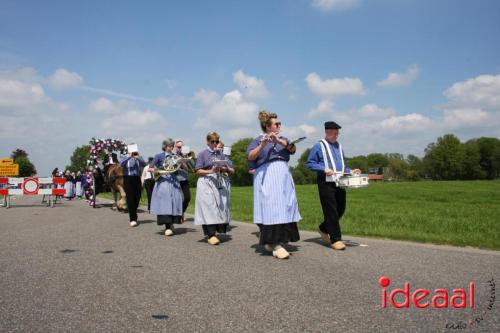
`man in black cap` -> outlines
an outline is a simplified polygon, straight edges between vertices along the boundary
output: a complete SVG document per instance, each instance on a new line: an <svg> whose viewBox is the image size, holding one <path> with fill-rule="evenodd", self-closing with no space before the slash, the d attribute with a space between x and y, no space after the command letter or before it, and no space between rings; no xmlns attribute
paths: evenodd
<svg viewBox="0 0 500 333"><path fill-rule="evenodd" d="M346 246L342 241L340 223L340 219L345 211L346 203L346 194L345 190L337 186L336 180L345 174L358 174L362 172L358 169L352 170L345 165L342 148L338 140L340 125L333 121L328 121L324 123L325 131L325 138L313 146L307 160L306 164L307 168L317 173L317 183L324 219L323 223L319 225L319 232L323 241L327 242L335 250L344 250Z"/></svg>

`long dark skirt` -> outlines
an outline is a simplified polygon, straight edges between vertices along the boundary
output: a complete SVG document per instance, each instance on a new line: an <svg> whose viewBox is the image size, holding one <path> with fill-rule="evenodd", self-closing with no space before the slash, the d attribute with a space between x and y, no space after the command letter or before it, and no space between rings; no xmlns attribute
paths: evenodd
<svg viewBox="0 0 500 333"><path fill-rule="evenodd" d="M167 215L157 215L157 225L165 225L165 229L170 229L172 224L180 224L182 223L181 218L181 216Z"/></svg>
<svg viewBox="0 0 500 333"><path fill-rule="evenodd" d="M221 234L225 234L228 230L228 225L230 224L217 224L205 225L206 224L202 225L202 228L205 236L211 237L215 235L217 233Z"/></svg>
<svg viewBox="0 0 500 333"><path fill-rule="evenodd" d="M271 244L275 244L291 242L295 242L301 239L300 237L296 221L290 223L270 225L257 224L259 228L260 232L259 245Z"/></svg>

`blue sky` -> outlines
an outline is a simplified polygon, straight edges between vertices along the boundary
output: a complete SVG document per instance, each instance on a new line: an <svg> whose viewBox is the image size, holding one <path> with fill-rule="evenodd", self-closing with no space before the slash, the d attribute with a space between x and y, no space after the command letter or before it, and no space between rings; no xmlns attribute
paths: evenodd
<svg viewBox="0 0 500 333"><path fill-rule="evenodd" d="M277 112L284 124L283 133L289 137L308 136L298 153L322 137L322 122L334 119L342 125L341 141L348 156L378 152L397 152L422 156L426 145L447 133L454 133L463 140L475 137L500 135L500 2L492 0L402 0L188 1L5 1L0 2L0 121L5 129L0 134L0 157L6 157L17 147L27 150L42 175L66 165L74 148L88 142L91 137L114 137L138 143L144 155L156 154L163 138L180 136L196 151L203 149L205 134L211 130L219 131L227 144L259 133L257 113L262 107Z"/></svg>

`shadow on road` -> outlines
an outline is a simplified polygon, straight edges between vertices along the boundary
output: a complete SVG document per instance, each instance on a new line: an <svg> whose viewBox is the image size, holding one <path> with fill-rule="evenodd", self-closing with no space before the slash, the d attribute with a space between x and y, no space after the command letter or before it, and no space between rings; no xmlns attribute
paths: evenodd
<svg viewBox="0 0 500 333"><path fill-rule="evenodd" d="M272 253L265 250L263 245L255 244L249 247L255 250L255 253L259 254L263 256L272 256ZM292 253L299 251L300 247L300 246L295 245L291 244L284 244L283 246L290 254L294 254Z"/></svg>
<svg viewBox="0 0 500 333"><path fill-rule="evenodd" d="M306 239L302 241L310 243L315 243L321 245L325 247L329 247L331 246L322 241L323 240L319 237L313 237L315 238ZM348 240L342 240L347 247L359 247L360 245L360 243L354 241Z"/></svg>
<svg viewBox="0 0 500 333"><path fill-rule="evenodd" d="M185 234L191 232L197 232L197 230L192 228L178 227L174 227L174 235L180 235ZM163 235L165 231L163 230L161 231L156 232L156 234ZM153 222L155 222L154 220Z"/></svg>
<svg viewBox="0 0 500 333"><path fill-rule="evenodd" d="M46 203L38 204L16 204L11 202L10 207L7 209L20 208L25 208L42 207L48 207ZM60 203L56 204L61 207L67 208L69 206L63 206L65 205L60 206Z"/></svg>
<svg viewBox="0 0 500 333"><path fill-rule="evenodd" d="M154 220L138 220L138 223L141 224L145 224L156 223L156 221Z"/></svg>
<svg viewBox="0 0 500 333"><path fill-rule="evenodd" d="M216 236L220 241L220 243L223 243L231 241L233 239L231 235L225 234L217 234ZM197 241L197 242L202 243L207 243L208 238L206 237L208 236L204 236L203 238Z"/></svg>

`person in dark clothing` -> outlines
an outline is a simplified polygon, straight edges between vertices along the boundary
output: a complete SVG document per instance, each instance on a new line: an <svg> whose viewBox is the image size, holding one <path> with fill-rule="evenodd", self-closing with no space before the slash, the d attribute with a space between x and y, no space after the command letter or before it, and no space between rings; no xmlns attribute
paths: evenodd
<svg viewBox="0 0 500 333"><path fill-rule="evenodd" d="M332 120L324 123L325 129L325 138L313 146L307 160L306 165L308 169L317 172L317 182L320 200L323 212L324 220L319 227L319 232L323 241L328 244L335 250L344 250L346 247L342 240L340 224L340 220L345 211L346 205L346 191L337 185L336 181L345 174L358 174L362 172L358 169L352 170L345 165L343 150L338 140L340 126Z"/></svg>
<svg viewBox="0 0 500 333"><path fill-rule="evenodd" d="M137 217L137 210L140 201L142 189L140 175L141 177L141 168L146 166L146 163L139 154L138 150L130 150L128 155L122 155L120 159L120 163L124 171L124 189L126 193L126 198L129 216L129 224L132 228L138 225Z"/></svg>
<svg viewBox="0 0 500 333"><path fill-rule="evenodd" d="M188 178L188 165L184 165L179 169L178 176L183 195L183 202L182 207L183 211L182 218L182 222L186 221L184 215L186 210L189 205L191 198L190 190L190 186ZM182 152L184 143L181 139L177 139L175 143L175 155L181 157L188 157ZM192 161L187 162L192 164ZM193 165L190 166L193 167Z"/></svg>
<svg viewBox="0 0 500 333"><path fill-rule="evenodd" d="M145 167L142 172L141 181L145 189L147 197L148 203L148 212L150 212L151 208L151 201L153 189L154 189L155 181L151 172L150 172L148 167ZM149 157L148 160L148 165L152 165L151 164L153 160L153 157Z"/></svg>

